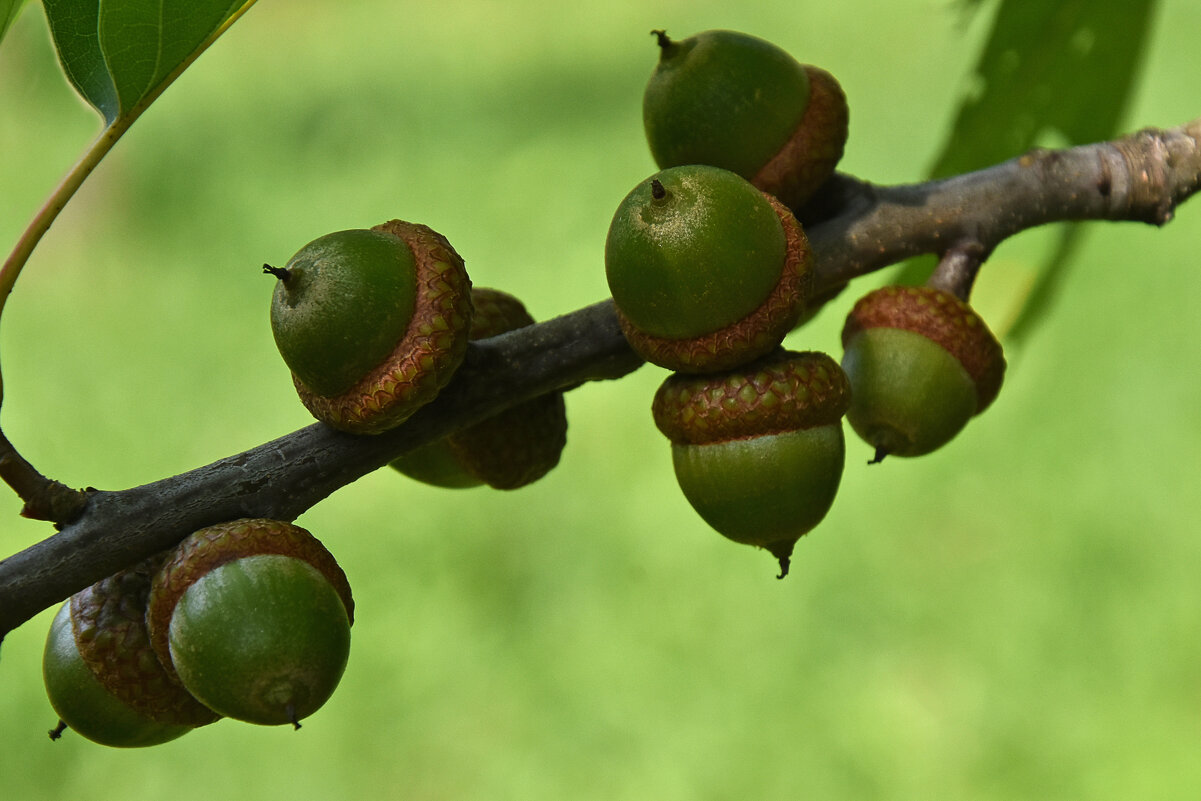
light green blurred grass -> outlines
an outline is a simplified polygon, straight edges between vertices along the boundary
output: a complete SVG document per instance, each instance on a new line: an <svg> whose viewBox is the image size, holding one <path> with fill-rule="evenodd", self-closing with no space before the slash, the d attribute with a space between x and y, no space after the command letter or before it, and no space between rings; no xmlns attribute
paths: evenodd
<svg viewBox="0 0 1201 801"><path fill-rule="evenodd" d="M648 417L649 398L663 374L653 368L569 395L570 441L561 466L541 483L515 493L438 491L380 472L340 491L299 520L324 539L351 576L359 606L350 665L339 693L297 733L223 722L151 751L113 752L69 736L54 744L38 668L49 612L8 636L0 665L0 786L10 799L122 798L642 799L1194 799L1201 793L1201 605L1196 468L1201 442L1197 253L1201 212L1193 202L1166 228L1096 223L1051 318L1012 365L1000 401L942 454L867 468L868 448L851 441L842 492L828 520L799 546L790 579L776 583L770 558L708 532L676 491L666 447ZM121 488L191 468L308 424L266 330L267 280L257 272L321 233L398 216L433 224L462 251L475 282L515 291L540 318L568 311L605 296L601 249L612 208L653 167L640 137L639 94L655 58L649 29L738 28L770 38L838 75L853 102L846 170L884 183L919 179L938 149L988 17L967 24L947 5L916 0L819 4L690 2L349 4L263 1L138 123L51 231L20 281L3 321L6 433L39 468L69 484ZM10 242L97 128L58 75L33 6L0 48L0 242ZM1177 124L1197 115L1194 3L1164 2L1128 127ZM1034 231L1002 246L984 279L1001 281L1047 247L1048 234ZM0 519L0 550L6 555L51 533L47 526L18 519L15 498ZM834 351L847 296L789 344Z"/></svg>

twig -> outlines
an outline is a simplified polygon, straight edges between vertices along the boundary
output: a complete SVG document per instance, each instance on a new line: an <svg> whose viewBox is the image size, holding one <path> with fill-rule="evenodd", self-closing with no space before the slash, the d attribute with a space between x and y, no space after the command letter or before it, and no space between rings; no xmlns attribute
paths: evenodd
<svg viewBox="0 0 1201 801"><path fill-rule="evenodd" d="M405 452L541 394L626 375L642 364L621 335L611 301L606 300L559 318L471 345L467 362L435 403L422 409L400 428L376 437L354 437L316 424L248 451L174 477L127 490L91 493L84 512L55 535L0 562L0 636L80 589L173 543L202 526L246 515L291 520L335 491ZM1201 188L1201 118L1171 131L1142 132L1118 141L1055 151L1038 151L991 168L942 181L899 187L877 187L847 176L836 176L821 199L821 220L807 229L816 261L814 293L825 296L855 278L916 254L960 252L964 264L1020 230L1055 221L1095 219L1143 221L1158 225L1170 220L1175 207Z"/></svg>

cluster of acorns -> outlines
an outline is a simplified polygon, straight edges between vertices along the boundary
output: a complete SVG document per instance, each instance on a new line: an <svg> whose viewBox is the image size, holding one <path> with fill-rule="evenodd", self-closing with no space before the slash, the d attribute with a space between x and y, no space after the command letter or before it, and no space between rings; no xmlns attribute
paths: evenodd
<svg viewBox="0 0 1201 801"><path fill-rule="evenodd" d="M832 175L848 136L846 99L834 78L757 37L715 30L677 41L656 30L661 56L644 95L644 121L650 149L661 171L636 186L619 205L605 242L606 273L622 329L635 352L671 372L651 404L656 425L672 443L673 465L684 496L710 526L732 540L769 549L786 575L794 543L827 516L840 483L845 457L843 415L880 458L926 454L944 444L997 396L1005 365L998 342L964 300L932 287L888 287L855 303L844 328L842 364L820 352L787 352L780 343L805 317L812 286L812 254L795 214ZM53 621L45 652L43 678L61 724L107 746L139 746L165 742L222 716L262 724L298 724L330 698L346 666L354 607L346 577L330 553L308 532L285 521L232 521L195 532L174 550L103 580L67 600ZM302 402L317 419L348 434L377 434L401 424L443 389L464 360L469 340L499 335L534 323L520 302L500 291L472 288L461 258L443 236L423 225L394 220L371 228L339 231L307 243L283 268L264 266L277 280L270 307L273 335ZM398 458L393 468L437 486L514 489L538 480L557 464L567 439L563 394L554 392Z"/></svg>
<svg viewBox="0 0 1201 801"><path fill-rule="evenodd" d="M608 233L605 256L607 276L622 328L632 347L648 361L674 371L658 391L651 406L657 426L671 442L675 473L685 497L708 524L731 540L767 548L779 561L783 578L796 541L826 517L838 489L844 464L843 415L876 452L875 457L924 455L946 443L996 396L1005 367L999 343L965 301L933 287L887 287L863 297L852 309L842 335L845 350L841 365L823 353L784 351L782 339L805 317L811 289L811 254L803 228L795 216L832 175L847 138L848 112L844 93L829 72L799 63L778 47L751 36L719 29L677 41L656 30L661 56L644 94L644 122L650 149L661 171L635 187L619 206Z"/></svg>

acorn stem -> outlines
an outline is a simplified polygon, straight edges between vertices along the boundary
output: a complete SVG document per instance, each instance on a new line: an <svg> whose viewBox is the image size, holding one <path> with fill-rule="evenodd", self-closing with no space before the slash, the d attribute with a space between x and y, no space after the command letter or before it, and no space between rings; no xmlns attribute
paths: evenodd
<svg viewBox="0 0 1201 801"><path fill-rule="evenodd" d="M877 445L872 459L868 461L869 465L881 463L889 453L888 449L883 445Z"/></svg>
<svg viewBox="0 0 1201 801"><path fill-rule="evenodd" d="M777 579L783 579L788 575L790 564L790 556L778 557L778 561L780 568L780 572L777 576Z"/></svg>
<svg viewBox="0 0 1201 801"><path fill-rule="evenodd" d="M675 44L667 35L665 29L655 29L650 32L656 37L658 45L662 51L661 56L663 58L670 57L671 53L674 49Z"/></svg>
<svg viewBox="0 0 1201 801"><path fill-rule="evenodd" d="M47 733L52 741L56 741L61 738L62 735L68 727L64 720L59 719L57 725Z"/></svg>
<svg viewBox="0 0 1201 801"><path fill-rule="evenodd" d="M290 703L286 707L286 713L289 720L293 726L294 730L300 730L301 725L297 717L294 704Z"/></svg>
<svg viewBox="0 0 1201 801"><path fill-rule="evenodd" d="M287 281L291 276L291 271L286 268L280 268L274 267L268 264L263 264L263 273L272 275L281 281Z"/></svg>

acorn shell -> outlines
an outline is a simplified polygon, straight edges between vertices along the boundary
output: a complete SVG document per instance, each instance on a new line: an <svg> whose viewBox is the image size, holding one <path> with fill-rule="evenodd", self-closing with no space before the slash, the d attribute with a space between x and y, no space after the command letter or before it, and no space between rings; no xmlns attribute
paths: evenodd
<svg viewBox="0 0 1201 801"><path fill-rule="evenodd" d="M661 385L651 406L656 424L672 443L673 464L681 491L707 524L731 540L768 549L779 561L784 577L795 542L819 523L831 507L839 485L844 464L845 444L840 421L850 402L850 387L839 365L827 355L813 352L797 353L780 350L763 359L730 372L705 376L672 375Z"/></svg>
<svg viewBox="0 0 1201 801"><path fill-rule="evenodd" d="M151 644L160 661L168 670L172 671L168 633L171 619L179 599L196 580L217 567L244 557L267 554L283 555L301 559L316 568L332 585L345 606L348 619L353 625L354 604L350 586L345 574L332 555L318 539L305 529L283 521L249 518L219 524L202 529L186 537L174 550L153 579L146 618Z"/></svg>
<svg viewBox="0 0 1201 801"><path fill-rule="evenodd" d="M976 414L983 412L996 398L1002 383L1006 365L1001 344L972 307L949 292L928 286L890 286L875 290L857 301L848 316L841 335L844 348L859 331L875 328L894 328L914 332L938 344L959 362L975 384L977 397Z"/></svg>
<svg viewBox="0 0 1201 801"><path fill-rule="evenodd" d="M809 77L802 65L784 50L760 38L728 30L710 30L675 42L659 31L660 59L643 93L643 123L651 153L660 168L691 164L707 164L728 169L750 179L783 148L803 119L810 97Z"/></svg>
<svg viewBox="0 0 1201 801"><path fill-rule="evenodd" d="M876 449L876 462L888 455L913 457L930 453L950 441L969 421L996 400L1006 367L1001 345L976 312L965 302L945 291L929 287L896 286L879 289L860 299L849 313L842 335L844 347L843 365L852 383L854 395L847 419L861 438Z"/></svg>
<svg viewBox="0 0 1201 801"><path fill-rule="evenodd" d="M261 725L291 724L299 729L299 721L317 711L333 694L345 670L350 647L350 627L346 607L333 586L317 569L304 560L278 554L259 554L224 563L198 578L181 596L171 618L168 635L172 661L184 685L207 705L231 718Z"/></svg>
<svg viewBox="0 0 1201 801"><path fill-rule="evenodd" d="M470 283L462 259L443 236L423 225L394 220L363 231L338 232L306 245L282 271L272 300L272 326L286 362L307 367L300 372L293 368L293 382L303 403L317 419L348 433L375 434L399 425L421 406L433 399L452 377L465 355L471 318ZM305 272L317 273L322 280L305 281ZM287 319L306 311L299 322L289 323ZM361 274L369 262L374 268ZM288 352L303 353L289 358Z"/></svg>
<svg viewBox="0 0 1201 801"><path fill-rule="evenodd" d="M479 423L410 452L391 462L392 467L414 479L446 488L466 488L486 484L496 489L517 489L538 480L557 465L566 442L567 423L563 393L555 392L527 401ZM475 311L470 336L472 340L485 339L532 325L535 321L517 298L499 290L475 287L471 292Z"/></svg>
<svg viewBox="0 0 1201 801"><path fill-rule="evenodd" d="M633 349L646 360L669 369L684 372L716 372L744 364L774 349L801 316L812 279L812 260L806 235L787 208L730 171L702 165L690 165L664 170L636 186L620 204L609 229L605 250L606 274L623 332Z"/></svg>

